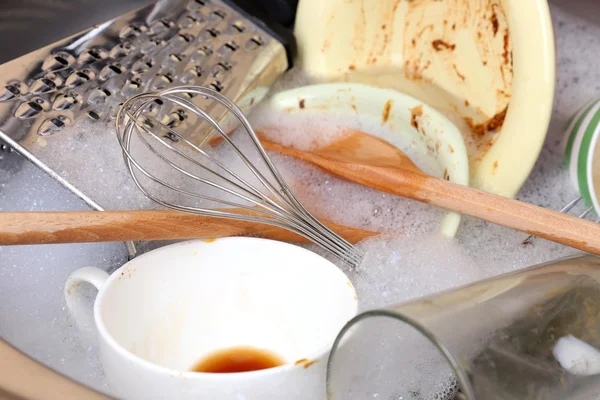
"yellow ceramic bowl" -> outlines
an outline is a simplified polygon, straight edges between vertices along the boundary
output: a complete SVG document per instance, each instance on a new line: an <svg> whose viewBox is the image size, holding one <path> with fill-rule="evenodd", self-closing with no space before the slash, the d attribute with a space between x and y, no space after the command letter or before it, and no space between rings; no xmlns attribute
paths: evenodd
<svg viewBox="0 0 600 400"><path fill-rule="evenodd" d="M472 186L510 197L515 196L532 169L544 142L552 110L555 76L554 38L547 0L411 0L354 0L300 0L295 29L299 49L298 65L317 80L357 82L399 90L432 106L448 116L461 131L468 151Z"/></svg>

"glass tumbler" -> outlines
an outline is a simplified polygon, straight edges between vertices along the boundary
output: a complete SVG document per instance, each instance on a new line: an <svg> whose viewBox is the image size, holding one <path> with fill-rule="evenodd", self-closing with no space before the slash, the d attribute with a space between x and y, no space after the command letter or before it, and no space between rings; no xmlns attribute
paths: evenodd
<svg viewBox="0 0 600 400"><path fill-rule="evenodd" d="M560 400L600 398L600 257L578 256L532 267L385 309L365 312L352 319L338 335L329 358L327 383L328 397L335 400L356 399L402 400L439 399L529 399Z"/></svg>

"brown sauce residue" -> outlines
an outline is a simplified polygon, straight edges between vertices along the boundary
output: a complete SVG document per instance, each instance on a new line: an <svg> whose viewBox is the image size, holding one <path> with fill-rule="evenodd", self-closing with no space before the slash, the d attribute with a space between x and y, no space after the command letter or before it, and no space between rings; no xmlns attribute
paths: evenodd
<svg viewBox="0 0 600 400"><path fill-rule="evenodd" d="M466 77L462 74L460 73L456 64L453 64L453 67L455 72L459 78L463 81L467 80L466 79Z"/></svg>
<svg viewBox="0 0 600 400"><path fill-rule="evenodd" d="M382 119L383 123L386 123L388 121L390 114L392 104L392 100L387 100L384 106L384 108L382 114Z"/></svg>
<svg viewBox="0 0 600 400"><path fill-rule="evenodd" d="M420 118L421 117L423 113L423 109L422 105L418 105L420 106L415 107L410 110L411 112L411 124L415 129L419 130L419 123L418 118Z"/></svg>
<svg viewBox="0 0 600 400"><path fill-rule="evenodd" d="M511 51L510 52L509 33L507 29L504 34L503 41L504 39L504 50L502 55L504 62L504 64L509 64L509 54ZM511 64L512 66L512 62L511 60Z"/></svg>
<svg viewBox="0 0 600 400"><path fill-rule="evenodd" d="M479 135L483 135L489 132L495 132L501 128L505 119L508 107L508 105L506 108L497 114L492 118L484 123L480 124L474 123L472 119L468 118L465 119L468 124L473 132Z"/></svg>
<svg viewBox="0 0 600 400"><path fill-rule="evenodd" d="M491 16L490 21L492 25L492 28L494 36L496 36L497 32L498 32L499 26L498 18L495 11L494 10Z"/></svg>
<svg viewBox="0 0 600 400"><path fill-rule="evenodd" d="M193 372L214 373L231 373L248 372L274 368L284 365L285 361L279 356L267 350L250 347L234 347L227 349L219 350L210 354L195 365L192 369Z"/></svg>
<svg viewBox="0 0 600 400"><path fill-rule="evenodd" d="M433 48L437 51L439 51L447 49L451 51L455 50L456 45L448 43L443 40L439 39L432 41L432 44Z"/></svg>
<svg viewBox="0 0 600 400"><path fill-rule="evenodd" d="M295 362L294 365L303 365L304 370L305 369L317 362L317 360L309 360L305 358L304 358Z"/></svg>
<svg viewBox="0 0 600 400"><path fill-rule="evenodd" d="M305 99L301 99L299 102L299 107L300 109L304 109L305 107Z"/></svg>

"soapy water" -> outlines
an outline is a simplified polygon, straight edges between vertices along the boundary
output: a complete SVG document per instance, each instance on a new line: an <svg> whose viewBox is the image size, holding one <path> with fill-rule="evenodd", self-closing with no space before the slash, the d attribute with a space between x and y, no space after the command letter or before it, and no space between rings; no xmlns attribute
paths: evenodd
<svg viewBox="0 0 600 400"><path fill-rule="evenodd" d="M366 240L358 245L365 254L365 259L358 269L343 268L355 286L360 302L361 311L393 305L531 264L552 259L569 252L565 248L539 240L528 246L520 245L525 235L466 217L456 239L442 238L437 231L443 213L432 206L396 197L338 179L308 164L274 153L269 153L275 164L300 199L316 216L351 226L388 233L386 237ZM63 305L49 304L35 309L35 313L51 313L53 317L47 326L49 333L44 337L33 324L40 319L29 318L28 336L20 337L22 326L4 327L2 334L53 367L97 388L105 390L90 316L73 320ZM255 128L278 125L280 130L269 133L274 140L304 148L314 145L314 140L321 144L339 137L345 128L370 128L359 125L361 121L320 120L310 125L306 117L273 116L266 109L251 116ZM111 183L111 177L102 174L102 163L123 162L120 149L102 149L100 160L91 160L81 168L89 169L90 183L109 186L117 181L122 191L105 191L107 208L154 208L154 204L142 196L125 171ZM442 360L419 360L416 353L411 368L404 368L402 382L406 382L404 397L418 399L418 393L448 394L448 399L453 393L453 383ZM60 257L65 264L51 286L43 291L28 291L27 296L50 296L62 303L62 285L70 271L90 263L84 262L67 263ZM16 289L4 293L14 301L33 302L22 299L25 293L15 296L23 286L19 281L30 278L17 268L5 268L4 275L13 277L7 284ZM243 169L239 158L231 156L225 145L214 150L214 156L251 181L250 171ZM236 133L233 138L255 164L260 165L259 157L252 149L248 138ZM101 127L84 122L78 127L91 136L88 145L93 145L93 135L111 127ZM1 257L9 263L22 253L21 248L5 248ZM22 322L26 307L20 304L9 319ZM427 165L425 160L415 160L420 167L435 174L433 167ZM85 299L91 314L92 290ZM10 197L18 192L4 189L1 194ZM36 282L40 282L44 273L36 270ZM321 135L309 140L311 133ZM375 394L386 392L382 386ZM45 264L51 261L42 258L40 263ZM393 382L394 390L398 389L398 382ZM10 202L18 207L17 198ZM45 199L39 192L36 198ZM78 245L83 248L97 245ZM55 343L48 349L47 342Z"/></svg>
<svg viewBox="0 0 600 400"><path fill-rule="evenodd" d="M271 157L303 203L318 216L351 226L386 232L392 236L367 240L357 245L365 254L365 261L356 269L343 268L353 282L360 300L361 311L393 305L495 275L573 254L574 250L540 239L522 244L527 235L464 216L456 239L442 238L437 231L442 213L430 206L392 196L337 179L310 165L271 152ZM0 293L3 306L0 310L0 335L37 359L79 381L106 391L99 363L91 312L94 290L86 288L84 299L90 314L75 321L69 317L61 290L68 274L79 267L94 265L112 271L127 259L123 243L79 245L0 247L0 274L3 284ZM78 141L74 136L68 147L55 152L58 159L75 158L81 145L97 148L97 158L82 161L76 174L87 177L86 187L103 188L95 201L107 209L140 209L157 207L139 192L124 169L119 177L103 174L112 163L124 163L115 137L115 146L106 147L100 135L115 135L113 127L82 121L60 133L78 132ZM28 163L11 179L0 182L0 211L85 209L85 205ZM561 155L557 142L562 133L562 122L557 120L535 170L518 197L522 200L557 210L576 196L567 175L560 167ZM453 388L444 368L440 368L437 379L431 372L442 365L423 360L416 368L404 369L404 381L412 383L403 399L419 399L414 388L419 386ZM274 86L273 93L306 84L310 81L298 71L291 71ZM252 115L254 124L273 124L280 116ZM297 141L300 134L277 138L300 147L311 145ZM339 134L339 120L317 122L330 124L329 135ZM568 37L559 37L559 47L569 54ZM288 119L289 128L303 133L305 128ZM559 10L553 9L564 21L576 23ZM373 392L373 398L381 398L386 388ZM344 126L358 122L344 121ZM595 30L587 35L594 39ZM580 31L576 40L583 40Z"/></svg>

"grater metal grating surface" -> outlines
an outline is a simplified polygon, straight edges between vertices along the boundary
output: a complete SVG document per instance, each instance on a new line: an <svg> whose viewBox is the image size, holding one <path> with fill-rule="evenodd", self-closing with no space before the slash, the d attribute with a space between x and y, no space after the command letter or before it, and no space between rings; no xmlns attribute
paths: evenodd
<svg viewBox="0 0 600 400"><path fill-rule="evenodd" d="M12 148L54 178L96 210L154 207L143 200L143 195L134 190L127 190L130 183L124 179L126 172L114 128L114 120L120 104L133 95L183 84L207 86L224 94L247 112L266 95L270 86L288 67L288 57L283 44L250 17L220 0L159 0L154 4L138 9L0 65L0 158ZM161 114L155 117L171 127L184 120L190 129L182 132L198 145L210 138L208 125L200 121L195 125L193 118L181 110L157 107ZM218 121L226 126L225 111L208 106L203 106ZM136 254L135 245L128 243L130 257Z"/></svg>
<svg viewBox="0 0 600 400"><path fill-rule="evenodd" d="M281 43L243 14L223 2L216 0L160 0L154 4L136 10L18 58L0 66L0 140L13 148L75 193L95 209L114 208L115 204L103 204L102 194L107 188L94 189L94 185L84 184L94 177L79 172L81 162L94 163L101 155L100 149L119 148L112 128L118 107L126 99L140 92L163 89L173 85L190 84L207 86L221 92L247 110L264 96L273 82L288 66L286 52ZM66 128L86 119L100 126L107 126L106 134L94 139L94 146L73 146L74 142L88 140L85 132ZM161 107L164 115L157 116L167 124L174 124L187 117L181 110L171 110ZM197 143L207 139L208 130L200 126L189 133ZM112 163L110 172L103 164L103 173L108 175L124 168L124 163ZM214 116L219 121L225 113ZM77 154L66 154L75 150Z"/></svg>

